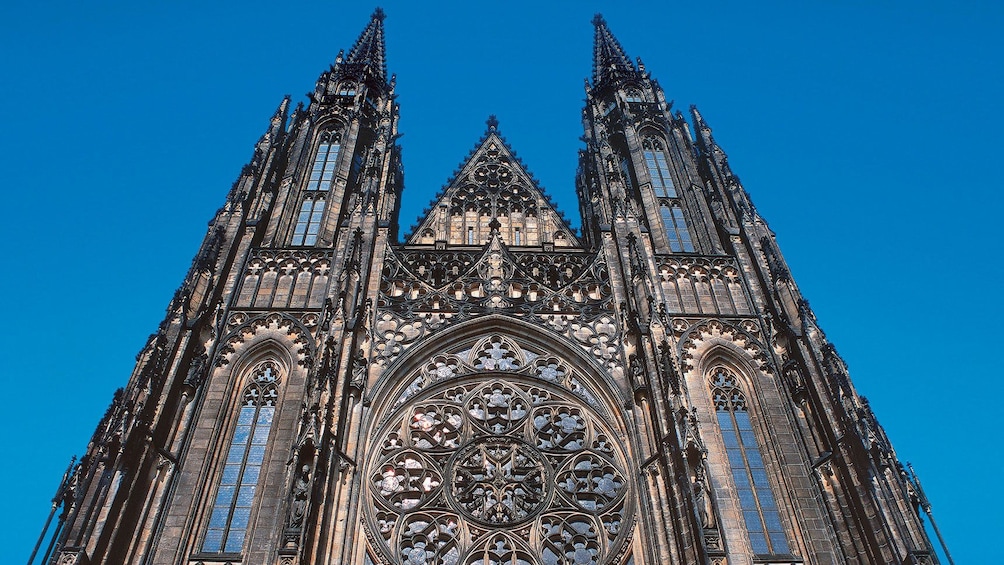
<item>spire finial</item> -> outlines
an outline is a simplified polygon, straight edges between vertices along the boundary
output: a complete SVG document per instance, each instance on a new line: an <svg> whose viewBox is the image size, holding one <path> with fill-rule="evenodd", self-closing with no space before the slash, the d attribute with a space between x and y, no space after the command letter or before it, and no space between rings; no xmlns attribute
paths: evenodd
<svg viewBox="0 0 1004 565"><path fill-rule="evenodd" d="M491 131L497 131L499 124L499 122L495 114L491 114L486 121L486 124L490 132Z"/></svg>
<svg viewBox="0 0 1004 565"><path fill-rule="evenodd" d="M386 16L381 8L376 8L372 15L369 23L363 31L345 58L346 63L367 65L374 76L382 81L386 81L385 45L383 23Z"/></svg>
<svg viewBox="0 0 1004 565"><path fill-rule="evenodd" d="M637 71L634 65L620 44L610 31L602 15L598 14L591 21L595 25L593 71L593 85L596 86L607 81L621 78L625 76L634 75Z"/></svg>

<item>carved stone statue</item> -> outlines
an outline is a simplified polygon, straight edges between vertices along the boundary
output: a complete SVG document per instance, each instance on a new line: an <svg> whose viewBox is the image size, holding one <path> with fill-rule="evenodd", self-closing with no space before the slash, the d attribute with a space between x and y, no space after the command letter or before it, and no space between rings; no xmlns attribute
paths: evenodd
<svg viewBox="0 0 1004 565"><path fill-rule="evenodd" d="M303 522L307 504L307 500L309 493L310 469L309 465L304 464L302 467L293 487L293 500L291 505L290 526L296 528L301 526Z"/></svg>
<svg viewBox="0 0 1004 565"><path fill-rule="evenodd" d="M706 479L703 467L699 467L696 472L696 476L693 485L696 504L702 527L708 529L716 527L716 521L710 493L706 484Z"/></svg>
<svg viewBox="0 0 1004 565"><path fill-rule="evenodd" d="M208 361L208 355L204 352L194 358L188 371L184 383L197 389L203 383L205 376L205 368Z"/></svg>

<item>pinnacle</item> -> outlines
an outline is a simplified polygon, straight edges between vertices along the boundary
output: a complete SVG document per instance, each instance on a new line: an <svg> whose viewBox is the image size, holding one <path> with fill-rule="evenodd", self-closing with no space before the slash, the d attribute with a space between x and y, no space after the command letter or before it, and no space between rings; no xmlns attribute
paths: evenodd
<svg viewBox="0 0 1004 565"><path fill-rule="evenodd" d="M707 127L702 115L699 111L696 105L690 105L690 111L696 126L699 128L702 127Z"/></svg>
<svg viewBox="0 0 1004 565"><path fill-rule="evenodd" d="M498 131L499 122L495 114L491 114L486 121L487 126L489 131Z"/></svg>

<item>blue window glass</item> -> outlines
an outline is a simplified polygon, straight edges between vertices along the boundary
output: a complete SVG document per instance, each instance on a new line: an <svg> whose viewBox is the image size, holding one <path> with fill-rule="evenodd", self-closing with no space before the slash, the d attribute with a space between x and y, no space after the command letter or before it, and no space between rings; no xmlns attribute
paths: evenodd
<svg viewBox="0 0 1004 565"><path fill-rule="evenodd" d="M694 252L695 248L684 217L682 207L677 203L668 204L664 204L660 207L660 211L663 222L665 228L671 251L676 252Z"/></svg>
<svg viewBox="0 0 1004 565"><path fill-rule="evenodd" d="M308 195L303 201L294 231L292 245L315 245L317 238L325 205L324 197L320 195Z"/></svg>
<svg viewBox="0 0 1004 565"><path fill-rule="evenodd" d="M277 398L277 369L272 362L264 362L256 368L252 381L244 390L235 428L215 499L201 551L208 553L238 553L242 551L251 514L251 510L264 456L265 448L270 431Z"/></svg>
<svg viewBox="0 0 1004 565"><path fill-rule="evenodd" d="M675 198L678 196L671 176L667 156L661 141L653 139L647 139L643 144L644 156L654 192L657 197L664 198Z"/></svg>
<svg viewBox="0 0 1004 565"><path fill-rule="evenodd" d="M335 174L340 147L340 140L326 133L321 139L309 177L307 187L307 191L320 191L325 192L330 190Z"/></svg>
<svg viewBox="0 0 1004 565"><path fill-rule="evenodd" d="M745 397L739 388L735 375L722 366L713 371L711 379L712 395L716 410L717 422L721 431L726 453L745 525L754 553L759 554L788 554L789 548L775 500L769 486L762 456L749 415Z"/></svg>

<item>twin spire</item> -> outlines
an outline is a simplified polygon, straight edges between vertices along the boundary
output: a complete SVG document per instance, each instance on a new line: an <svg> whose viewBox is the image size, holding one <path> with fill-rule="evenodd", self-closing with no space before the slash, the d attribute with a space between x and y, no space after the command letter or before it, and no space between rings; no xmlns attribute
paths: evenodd
<svg viewBox="0 0 1004 565"><path fill-rule="evenodd" d="M577 240L562 215L498 132L498 121L494 115L489 117L485 134L430 208L410 239L411 243L431 243L441 241L453 244L483 245L489 235L479 218L492 217L492 233L498 232L508 245L522 246L557 245L577 245ZM345 73L385 83L387 79L385 37L383 23L386 16L382 9L376 8L368 24L346 55L340 53L335 67ZM602 16L597 14L592 21L595 27L592 78L592 87L600 88L638 77L639 71L611 32Z"/></svg>
<svg viewBox="0 0 1004 565"><path fill-rule="evenodd" d="M602 15L596 14L592 21L595 27L593 57L592 82L594 87L625 78L636 76L638 69L630 59L621 45L609 29ZM369 22L344 59L346 64L366 66L375 78L385 81L387 77L385 40L383 22L387 16L379 6L373 13Z"/></svg>

